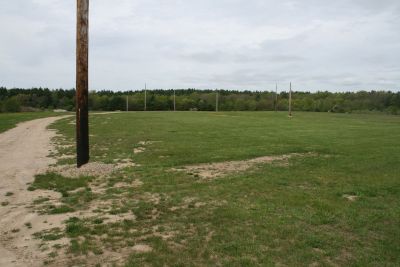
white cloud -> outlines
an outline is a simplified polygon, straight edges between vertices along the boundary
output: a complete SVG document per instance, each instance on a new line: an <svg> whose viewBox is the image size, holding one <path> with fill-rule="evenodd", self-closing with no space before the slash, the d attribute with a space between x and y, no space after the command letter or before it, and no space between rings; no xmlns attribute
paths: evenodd
<svg viewBox="0 0 400 267"><path fill-rule="evenodd" d="M186 0L140 0L136 1L124 0L92 0L90 11L90 83L92 89L140 89L146 81L152 88L187 88L272 89L276 81L287 84L291 79L299 90L318 90L399 89L400 38L397 33L400 22L400 2L392 0L339 0L335 1L305 0L206 0L202 1ZM41 86L70 88L74 86L75 36L75 1L55 0L20 0L16 1L4 1L0 5L0 85L26 87Z"/></svg>

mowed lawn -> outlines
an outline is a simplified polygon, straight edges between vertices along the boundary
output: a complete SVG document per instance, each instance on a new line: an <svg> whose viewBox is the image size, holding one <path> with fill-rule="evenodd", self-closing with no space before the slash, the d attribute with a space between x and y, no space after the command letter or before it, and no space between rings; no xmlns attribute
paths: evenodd
<svg viewBox="0 0 400 267"><path fill-rule="evenodd" d="M262 112L131 112L115 114L93 115L90 119L91 161L108 163L130 159L138 165L102 178L91 178L86 181L87 193L79 195L64 194L64 203L74 210L85 209L85 204L99 200L111 202L109 211L99 211L99 216L91 220L77 217L69 220L64 234L72 239L69 251L71 255L106 255L110 251L128 254L125 261L126 266L400 266L400 116L315 113L296 113L289 119L286 113ZM250 159L265 156L313 152L312 155L289 158L289 164L261 164L249 169L213 179L203 179L195 173L173 170L188 165ZM73 143L74 134L73 117L59 121L52 126L65 136L64 143ZM133 213L136 217L118 222L102 221L102 213L115 214ZM97 180L106 179L107 188L103 191L92 192L90 186ZM153 250L140 253L128 250L138 244L149 246ZM73 153L74 148L65 148L62 153ZM60 163L72 163L73 159L63 159ZM141 153L134 153L135 148L144 149ZM125 182L126 186L115 186L120 182ZM134 180L136 185L128 186Z"/></svg>

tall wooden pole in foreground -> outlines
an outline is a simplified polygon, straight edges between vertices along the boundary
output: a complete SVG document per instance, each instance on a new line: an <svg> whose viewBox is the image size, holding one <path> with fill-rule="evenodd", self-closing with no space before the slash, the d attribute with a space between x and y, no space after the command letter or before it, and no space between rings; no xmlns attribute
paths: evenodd
<svg viewBox="0 0 400 267"><path fill-rule="evenodd" d="M88 40L89 12L89 0L77 0L77 36L76 59L76 134L77 156L77 166L78 168L89 162L89 144L88 109Z"/></svg>
<svg viewBox="0 0 400 267"><path fill-rule="evenodd" d="M292 117L292 83L290 83L290 87L289 98L289 117Z"/></svg>

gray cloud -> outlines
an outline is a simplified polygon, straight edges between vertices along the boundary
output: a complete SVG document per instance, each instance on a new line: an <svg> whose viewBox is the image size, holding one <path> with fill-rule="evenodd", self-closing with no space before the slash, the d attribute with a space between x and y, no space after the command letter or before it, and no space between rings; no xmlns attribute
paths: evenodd
<svg viewBox="0 0 400 267"><path fill-rule="evenodd" d="M399 90L400 37L397 32L400 21L400 2L396 0L343 0L331 1L309 0L206 0L202 1L188 0L140 0L136 1L124 0L91 0L90 43L90 83L92 89L140 89L146 81L152 88L192 87L203 88L256 89L273 89L276 81L284 87L292 80L297 90L345 90L374 89ZM75 32L75 1L55 0L20 0L0 2L0 85L25 87L40 86L74 88Z"/></svg>

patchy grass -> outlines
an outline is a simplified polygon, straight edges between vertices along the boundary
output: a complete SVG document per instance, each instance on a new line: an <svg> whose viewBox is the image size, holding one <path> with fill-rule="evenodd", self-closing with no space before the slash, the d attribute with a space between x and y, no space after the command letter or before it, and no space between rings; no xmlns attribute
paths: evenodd
<svg viewBox="0 0 400 267"><path fill-rule="evenodd" d="M33 183L29 186L28 190L34 191L39 189L50 190L60 192L62 196L60 200L62 204L54 204L48 197L40 197L34 200L33 203L37 210L42 213L55 214L60 214L73 212L80 209L88 207L88 205L95 197L88 185L95 178L91 177L67 178L55 173L47 173L40 175L36 175Z"/></svg>
<svg viewBox="0 0 400 267"><path fill-rule="evenodd" d="M47 207L47 213L52 214L61 214L65 213L74 212L75 210L75 209L71 207L66 205L56 206L51 205Z"/></svg>
<svg viewBox="0 0 400 267"><path fill-rule="evenodd" d="M124 169L101 178L68 178L48 174L34 182L33 188L51 189L63 193L62 203L76 210L86 211L86 216L77 216L67 221L64 234L71 239L69 252L77 257L87 255L85 260L94 265L106 262L129 266L271 266L276 265L299 266L317 265L362 266L400 266L400 227L400 152L400 117L379 115L299 113L289 120L286 113L262 112L201 113L191 112L135 112L90 116L91 160L107 163L128 159L141 165ZM283 164L259 164L254 168L228 173L219 179L205 180L195 173L178 172L171 170L200 164L245 161L267 156L279 156L291 154L316 153L314 157L292 157ZM64 146L74 138L74 129L70 119L64 119L53 124L64 136ZM143 252L135 250L135 246L152 248ZM146 148L140 153L134 153L139 146ZM118 254L119 261L111 256L111 252Z"/></svg>
<svg viewBox="0 0 400 267"><path fill-rule="evenodd" d="M16 126L18 123L35 119L43 118L53 116L66 115L64 114L57 113L51 112L27 112L25 113L0 113L0 133L12 128Z"/></svg>
<svg viewBox="0 0 400 267"><path fill-rule="evenodd" d="M68 204L66 205L72 206L78 209L84 208L87 204L96 198L96 195L92 193L89 187L87 187L83 190L81 190L74 193L70 193L62 199L63 203Z"/></svg>
<svg viewBox="0 0 400 267"><path fill-rule="evenodd" d="M48 230L34 233L33 235L36 239L40 239L44 241L51 241L58 240L64 237L65 235L60 228L55 228Z"/></svg>
<svg viewBox="0 0 400 267"><path fill-rule="evenodd" d="M48 173L44 174L36 175L33 184L28 189L32 191L38 189L54 190L63 194L63 196L68 196L68 191L72 191L82 187L86 187L93 178L91 177L67 178L55 173Z"/></svg>
<svg viewBox="0 0 400 267"><path fill-rule="evenodd" d="M45 197L40 197L36 199L33 201L34 206L35 205L37 205L42 204L50 200L49 198Z"/></svg>

